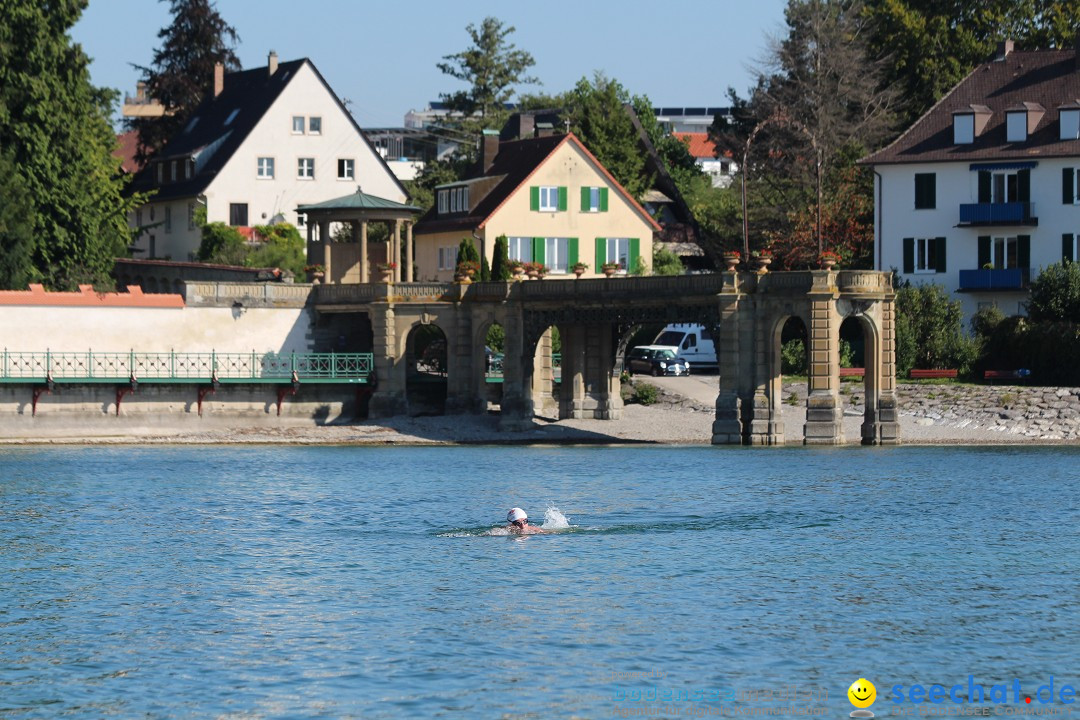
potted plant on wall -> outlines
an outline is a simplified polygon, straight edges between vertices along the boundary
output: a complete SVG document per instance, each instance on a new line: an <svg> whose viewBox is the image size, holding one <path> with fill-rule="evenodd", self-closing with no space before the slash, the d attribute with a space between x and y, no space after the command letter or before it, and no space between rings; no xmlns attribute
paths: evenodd
<svg viewBox="0 0 1080 720"><path fill-rule="evenodd" d="M614 262L606 262L600 267L605 276L610 278L617 272L623 269L622 263Z"/></svg>
<svg viewBox="0 0 1080 720"><path fill-rule="evenodd" d="M830 250L824 250L819 257L819 263L821 268L827 270L831 269L835 265L840 262L841 258L839 254Z"/></svg>
<svg viewBox="0 0 1080 720"><path fill-rule="evenodd" d="M741 253L737 250L725 250L722 254L722 260L726 266L726 270L730 272L735 270L735 267L741 262Z"/></svg>
<svg viewBox="0 0 1080 720"><path fill-rule="evenodd" d="M309 282L314 284L318 284L322 282L325 276L325 266L321 264L312 264L304 267L304 269L307 274Z"/></svg>
<svg viewBox="0 0 1080 720"><path fill-rule="evenodd" d="M390 282L393 272L397 268L397 264L393 262L385 262L381 263L377 263L377 267L381 273L383 282Z"/></svg>
<svg viewBox="0 0 1080 720"><path fill-rule="evenodd" d="M473 260L462 260L457 264L456 275L460 284L471 284L473 277L480 271L480 263Z"/></svg>
<svg viewBox="0 0 1080 720"><path fill-rule="evenodd" d="M580 278L583 273L589 268L588 264L583 262L576 262L572 267L573 272L577 278Z"/></svg>
<svg viewBox="0 0 1080 720"><path fill-rule="evenodd" d="M757 265L757 270L759 274L764 274L768 272L768 267L771 263L773 259L773 253L767 248L762 248L757 250L752 251L751 255Z"/></svg>

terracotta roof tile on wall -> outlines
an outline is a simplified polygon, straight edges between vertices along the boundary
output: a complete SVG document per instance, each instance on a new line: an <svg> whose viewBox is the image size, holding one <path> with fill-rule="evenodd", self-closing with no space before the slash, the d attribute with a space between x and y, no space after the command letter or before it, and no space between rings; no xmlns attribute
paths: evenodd
<svg viewBox="0 0 1080 720"><path fill-rule="evenodd" d="M1080 99L1080 75L1075 49L1010 52L1003 60L987 62L979 66L892 144L860 161L865 164L890 164L916 162L971 161L998 159L1022 159L1080 155L1080 140L1060 140L1058 107ZM971 109L974 104L988 107L992 113L986 126L973 143L957 145L953 141L953 112ZM1024 142L1008 142L1006 138L1006 110L1013 109L1024 103L1036 103L1047 110Z"/></svg>

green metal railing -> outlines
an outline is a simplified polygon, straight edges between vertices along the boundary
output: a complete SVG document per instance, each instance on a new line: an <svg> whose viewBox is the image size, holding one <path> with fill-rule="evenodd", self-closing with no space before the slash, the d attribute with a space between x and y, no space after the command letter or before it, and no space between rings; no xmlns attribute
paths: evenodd
<svg viewBox="0 0 1080 720"><path fill-rule="evenodd" d="M287 383L295 381L325 383L367 383L373 371L373 355L369 353L252 353L108 352L19 352L5 349L0 357L0 383L124 383L134 381L141 383Z"/></svg>

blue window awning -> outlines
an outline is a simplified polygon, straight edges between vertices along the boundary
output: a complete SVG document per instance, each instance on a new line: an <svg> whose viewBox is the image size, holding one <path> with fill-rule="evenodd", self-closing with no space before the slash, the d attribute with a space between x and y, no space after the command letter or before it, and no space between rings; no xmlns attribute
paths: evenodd
<svg viewBox="0 0 1080 720"><path fill-rule="evenodd" d="M1016 161L1014 162L973 163L969 167L969 171L1015 170L1026 169L1030 169L1037 166L1037 161Z"/></svg>

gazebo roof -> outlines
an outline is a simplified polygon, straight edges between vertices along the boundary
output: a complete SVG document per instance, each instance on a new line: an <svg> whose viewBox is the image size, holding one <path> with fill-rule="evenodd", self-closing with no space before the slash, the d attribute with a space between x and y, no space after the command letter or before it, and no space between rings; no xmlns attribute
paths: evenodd
<svg viewBox="0 0 1080 720"><path fill-rule="evenodd" d="M391 200L364 193L358 185L356 192L346 196L314 204L301 205L297 208L298 212L325 211L353 211L390 212L408 214L421 212L421 208L396 202Z"/></svg>

